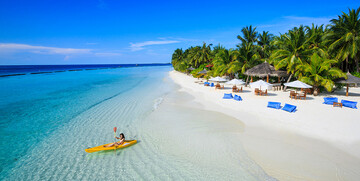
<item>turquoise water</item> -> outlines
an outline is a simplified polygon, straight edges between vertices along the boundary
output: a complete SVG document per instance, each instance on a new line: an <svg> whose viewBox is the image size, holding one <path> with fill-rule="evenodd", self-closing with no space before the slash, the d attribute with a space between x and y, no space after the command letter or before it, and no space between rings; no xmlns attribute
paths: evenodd
<svg viewBox="0 0 360 181"><path fill-rule="evenodd" d="M229 138L238 136L237 132L243 128L239 121L213 112L209 112L186 106L192 98L179 93L177 88L168 77L168 72L173 69L167 66L161 67L144 67L94 70L90 71L68 72L0 78L0 143L2 148L0 152L1 169L0 180L183 180L216 180L220 179L233 180L243 179L250 180L273 180L259 166L248 157L238 142L231 144ZM118 132L124 132L127 139L138 139L139 143L131 147L119 151L102 152L87 154L84 149L113 141L113 129L116 125ZM227 126L223 125L219 120L228 121ZM222 144L222 139L227 141ZM216 147L212 142L217 142Z"/></svg>

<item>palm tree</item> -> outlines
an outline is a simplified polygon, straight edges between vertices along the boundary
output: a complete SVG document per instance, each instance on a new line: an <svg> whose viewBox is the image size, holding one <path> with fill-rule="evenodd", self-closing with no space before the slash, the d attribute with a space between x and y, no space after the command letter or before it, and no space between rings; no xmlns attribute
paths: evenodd
<svg viewBox="0 0 360 181"><path fill-rule="evenodd" d="M183 50L178 48L179 49L176 49L172 55L172 64L175 65L183 61L184 55L184 54Z"/></svg>
<svg viewBox="0 0 360 181"><path fill-rule="evenodd" d="M268 31L263 31L261 35L260 33L258 36L258 40L257 42L259 49L258 51L261 58L267 60L270 56L272 49L273 51L273 46L270 44L273 39L273 35L271 33L270 35Z"/></svg>
<svg viewBox="0 0 360 181"><path fill-rule="evenodd" d="M200 46L192 47L189 52L188 56L189 60L196 68L205 63L206 63L210 62L212 54L211 49L212 44L206 45L206 43L203 43L203 45L201 48Z"/></svg>
<svg viewBox="0 0 360 181"><path fill-rule="evenodd" d="M325 46L325 42L323 41L323 37L325 34L324 25L317 26L317 24L315 27L314 22L311 27L309 26L305 26L306 32L306 37L308 40L310 49L313 49L313 51L318 53L318 54L322 56L327 56L325 55L326 53L327 47Z"/></svg>
<svg viewBox="0 0 360 181"><path fill-rule="evenodd" d="M215 56L213 63L214 66L213 73L214 76L220 76L227 75L231 74L231 75L239 71L240 69L240 67L236 67L237 64L235 63L236 64L232 63L235 62L241 63L237 60L239 56L239 52L235 50L231 49L228 50L224 49L222 50L220 50Z"/></svg>
<svg viewBox="0 0 360 181"><path fill-rule="evenodd" d="M298 28L296 27L284 34L281 34L280 37L275 37L274 42L273 40L273 45L277 47L277 49L273 51L269 62L274 64L276 70L283 68L286 68L288 73L290 73L290 78L289 76L288 83L293 75L298 73L297 65L300 65L306 62L312 51L309 47L309 43L307 39L306 39L304 27L302 25Z"/></svg>
<svg viewBox="0 0 360 181"><path fill-rule="evenodd" d="M252 44L254 43L242 43L239 47L238 45L239 57L241 63L241 73L245 73L246 69L250 68L250 67L254 66L259 63L260 58L257 53L254 45Z"/></svg>
<svg viewBox="0 0 360 181"><path fill-rule="evenodd" d="M328 59L324 57L319 56L316 52L311 57L309 63L305 63L297 66L298 69L302 71L302 73L299 77L299 80L314 86L314 95L317 95L320 86L324 87L327 91L331 92L335 84L334 85L333 79L342 77L346 77L346 74L339 69L340 68L333 67L331 66L337 63L337 61L335 60Z"/></svg>
<svg viewBox="0 0 360 181"><path fill-rule="evenodd" d="M256 31L256 27L254 28L253 29L251 25L249 27L247 26L243 28L242 28L241 32L243 33L243 36L238 35L237 37L241 42L242 43L255 43L257 40L258 32Z"/></svg>
<svg viewBox="0 0 360 181"><path fill-rule="evenodd" d="M349 58L353 58L356 66L355 71L359 73L359 57L358 55L360 51L360 22L359 18L360 6L357 10L353 9L349 10L348 14L344 13L336 19L332 19L329 28L330 30L324 38L328 40L329 46L329 52L337 59L341 61L345 61L345 71L349 71Z"/></svg>

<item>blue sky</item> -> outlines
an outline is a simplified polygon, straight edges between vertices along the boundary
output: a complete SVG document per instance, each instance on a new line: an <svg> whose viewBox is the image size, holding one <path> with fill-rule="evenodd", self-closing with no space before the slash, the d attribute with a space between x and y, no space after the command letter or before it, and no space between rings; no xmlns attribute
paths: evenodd
<svg viewBox="0 0 360 181"><path fill-rule="evenodd" d="M4 65L19 64L81 64L132 63L165 63L171 61L171 55L174 49L179 48L185 49L192 45L200 45L204 42L216 45L220 43L228 48L235 47L239 42L236 38L242 27L250 25L256 26L258 31L269 31L274 34L283 33L295 26L303 25L318 24L328 24L329 20L336 17L343 11L347 12L349 8L356 8L360 7L360 1L349 0L337 1L333 0L321 1L238 1L154 1L92 0L81 1L65 0L24 1L14 0L9 1L0 0L0 64Z"/></svg>

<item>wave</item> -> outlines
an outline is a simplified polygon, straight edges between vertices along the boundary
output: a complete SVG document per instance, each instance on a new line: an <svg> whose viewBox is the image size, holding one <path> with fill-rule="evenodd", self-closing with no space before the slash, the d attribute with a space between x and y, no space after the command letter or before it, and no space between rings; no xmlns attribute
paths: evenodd
<svg viewBox="0 0 360 181"><path fill-rule="evenodd" d="M163 101L165 99L162 97L160 97L154 100L153 111L155 111Z"/></svg>

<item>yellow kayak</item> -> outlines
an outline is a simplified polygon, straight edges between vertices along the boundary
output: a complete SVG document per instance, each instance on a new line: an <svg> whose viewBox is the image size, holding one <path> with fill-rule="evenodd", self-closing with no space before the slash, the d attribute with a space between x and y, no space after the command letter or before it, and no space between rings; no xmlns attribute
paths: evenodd
<svg viewBox="0 0 360 181"><path fill-rule="evenodd" d="M125 141L122 145L109 147L103 147L110 144L111 144L113 143L106 144L99 146L91 148L85 149L86 152L89 153L100 151L113 150L119 149L123 148L128 147L138 142L136 141L138 140L125 140Z"/></svg>

